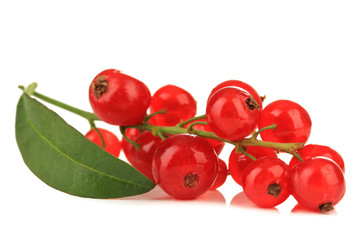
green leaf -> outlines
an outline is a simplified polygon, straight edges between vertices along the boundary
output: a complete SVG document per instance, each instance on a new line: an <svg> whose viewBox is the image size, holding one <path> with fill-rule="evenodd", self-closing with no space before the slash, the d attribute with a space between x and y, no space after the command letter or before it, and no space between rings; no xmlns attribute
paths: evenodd
<svg viewBox="0 0 360 240"><path fill-rule="evenodd" d="M108 153L87 139L79 132L68 124L54 112L36 100L24 93L18 102L16 116L16 137L17 143L25 163L34 174L44 182L50 186L61 191L77 196L95 198L116 198L141 194L150 191L155 185L154 183L130 165Z"/></svg>

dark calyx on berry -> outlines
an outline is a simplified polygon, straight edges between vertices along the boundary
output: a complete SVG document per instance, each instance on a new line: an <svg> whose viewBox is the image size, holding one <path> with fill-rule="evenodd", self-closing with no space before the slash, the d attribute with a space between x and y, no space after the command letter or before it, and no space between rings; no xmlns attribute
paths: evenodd
<svg viewBox="0 0 360 240"><path fill-rule="evenodd" d="M258 109L260 108L260 106L257 102L253 96L250 96L250 97L246 99L246 103L248 108L251 110Z"/></svg>
<svg viewBox="0 0 360 240"><path fill-rule="evenodd" d="M100 98L102 94L106 93L106 92L108 88L108 81L106 80L106 76L98 76L92 84L92 90L96 98L98 99Z"/></svg>
<svg viewBox="0 0 360 240"><path fill-rule="evenodd" d="M191 173L187 174L183 180L184 187L189 188L195 188L198 184L199 180L199 176L195 174Z"/></svg>
<svg viewBox="0 0 360 240"><path fill-rule="evenodd" d="M276 183L269 185L268 188L268 194L273 195L276 199L280 194L282 189L280 185Z"/></svg>
<svg viewBox="0 0 360 240"><path fill-rule="evenodd" d="M321 213L322 212L327 212L333 210L333 204L332 202L328 202L323 204L322 204L318 207Z"/></svg>

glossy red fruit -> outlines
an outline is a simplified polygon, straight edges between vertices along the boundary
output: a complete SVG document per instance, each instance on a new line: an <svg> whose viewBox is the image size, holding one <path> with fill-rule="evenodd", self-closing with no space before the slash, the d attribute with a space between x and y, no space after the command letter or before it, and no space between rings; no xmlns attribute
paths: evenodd
<svg viewBox="0 0 360 240"><path fill-rule="evenodd" d="M238 88L232 87L226 87L220 89L211 96L207 103L206 112L207 120L208 124L213 132L220 137L223 138L234 141L242 139L253 132L257 126L260 113L260 108L253 97Z"/></svg>
<svg viewBox="0 0 360 240"><path fill-rule="evenodd" d="M162 141L161 138L154 136L151 132L147 131L143 131L140 135L136 137L134 141L139 144L140 144L140 148L138 151L133 145L130 149L130 154L129 159L128 159L132 166L133 166L142 173L146 176L153 181L155 181L153 177L152 171L152 167L153 157L156 150Z"/></svg>
<svg viewBox="0 0 360 240"><path fill-rule="evenodd" d="M291 142L306 142L310 135L312 123L310 117L308 113L303 107L296 103L288 100L279 100L271 103L263 109L260 115L259 124L259 129L260 129L273 124L276 124L276 129L265 130L260 133L261 138L265 141L288 143Z"/></svg>
<svg viewBox="0 0 360 240"><path fill-rule="evenodd" d="M217 154L218 155L220 154L223 149L225 145L226 144L222 141L216 140L217 139L204 138L205 140L209 142L209 143L213 148ZM201 124L197 124L193 126L193 129L204 131L211 132L210 126L206 124L206 125ZM195 120L198 122L204 122L207 120L203 119L199 119L201 120ZM187 128L188 124L184 126Z"/></svg>
<svg viewBox="0 0 360 240"><path fill-rule="evenodd" d="M97 131L95 129L91 129L90 131L85 134L85 137L99 146L104 148L104 150L108 152L117 157L119 156L121 149L121 143L116 135L106 129L98 128L98 129L103 137L105 143L105 147L103 147L101 138Z"/></svg>
<svg viewBox="0 0 360 240"><path fill-rule="evenodd" d="M225 182L227 178L228 174L228 169L226 164L223 160L219 159L218 172L217 176L214 183L213 184L210 188L210 190L214 190L223 185Z"/></svg>
<svg viewBox="0 0 360 240"><path fill-rule="evenodd" d="M289 181L291 193L298 202L300 204L304 207L310 210L324 212L329 211L341 200L345 193L346 187L345 180L343 172L335 162L324 158L316 158L310 161L305 161L298 164L292 169L290 171Z"/></svg>
<svg viewBox="0 0 360 240"><path fill-rule="evenodd" d="M135 147L124 138L122 138L122 145L123 151L125 155L128 160L130 159L130 150ZM141 132L137 129L133 128L128 128L125 130L125 134L130 140L135 141L135 139L139 136Z"/></svg>
<svg viewBox="0 0 360 240"><path fill-rule="evenodd" d="M179 135L175 135L168 138L160 144L155 153L153 163L153 175L156 182L166 193L175 198L180 199L193 199L208 191L214 182L218 172L218 159L216 154L208 142L202 138L194 135L181 134Z"/></svg>
<svg viewBox="0 0 360 240"><path fill-rule="evenodd" d="M229 170L230 174L237 184L242 185L242 179L243 173L246 167L254 161L248 157L241 152L236 153L236 148L234 148L230 155L229 160ZM268 157L277 158L276 150L272 149L263 147L255 146L247 146L244 150L248 153L253 156L257 159L264 157Z"/></svg>
<svg viewBox="0 0 360 240"><path fill-rule="evenodd" d="M150 123L157 125L164 126L172 126L178 124L181 120L185 120L194 117L197 109L195 100L190 93L183 89L179 87L172 85L166 85L157 90L154 94L151 100L150 107L150 114L165 109L167 113L163 114L159 114L154 116L150 119Z"/></svg>
<svg viewBox="0 0 360 240"><path fill-rule="evenodd" d="M115 125L123 126L140 124L143 120L150 103L151 95L147 86L142 82L130 76L126 75L115 69L108 69L98 74L91 83L89 89L89 100L95 115L105 122Z"/></svg>
<svg viewBox="0 0 360 240"><path fill-rule="evenodd" d="M298 150L297 151L297 152L301 157L304 161L311 160L318 157L322 158L326 158L333 161L338 164L341 169L345 174L345 166L344 161L340 154L331 148L327 146L313 144L309 144ZM289 169L293 168L296 164L300 163L300 161L294 157L290 161L289 165Z"/></svg>
<svg viewBox="0 0 360 240"><path fill-rule="evenodd" d="M244 192L248 199L260 207L269 208L275 207L285 201L289 197L288 184L288 165L281 160L277 158L269 157L264 157L255 161L248 166L243 173L242 183Z"/></svg>
<svg viewBox="0 0 360 240"><path fill-rule="evenodd" d="M242 81L238 80L227 80L217 85L211 92L209 96L209 98L218 90L222 88L231 86L238 87L242 89L250 95L254 97L256 101L260 106L260 109L262 109L262 99L254 88L248 84Z"/></svg>

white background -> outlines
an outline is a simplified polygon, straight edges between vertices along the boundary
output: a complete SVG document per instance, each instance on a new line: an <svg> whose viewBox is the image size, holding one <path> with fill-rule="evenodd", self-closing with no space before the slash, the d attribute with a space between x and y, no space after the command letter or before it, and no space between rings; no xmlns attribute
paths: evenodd
<svg viewBox="0 0 360 240"><path fill-rule="evenodd" d="M0 173L0 239L195 239L246 239L258 237L282 239L299 239L319 237L359 239L358 223L359 211L359 104L359 85L355 84L360 78L360 1L153 1L20 1L0 2L0 35L1 123L2 127ZM267 96L266 103L279 99L289 99L299 103L308 110L314 123L309 143L328 145L340 152L346 164L347 193L332 214L290 213L296 202L291 197L274 211L255 208L244 199L241 188L230 178L218 192L212 192L194 201L175 201L165 195L158 189L144 195L127 199L105 200L85 199L69 195L50 188L29 171L23 161L16 145L14 128L16 103L21 93L17 86L38 82L39 92L91 112L87 96L88 85L97 73L108 68L116 68L145 82L153 93L164 84L175 84L188 90L198 100L198 114L203 114L207 97L213 87L224 80L237 79L247 82L257 89L260 94ZM85 120L52 106L51 108L84 134L89 127ZM220 157L226 160L231 150L228 146ZM103 127L116 131L114 127L104 124Z"/></svg>

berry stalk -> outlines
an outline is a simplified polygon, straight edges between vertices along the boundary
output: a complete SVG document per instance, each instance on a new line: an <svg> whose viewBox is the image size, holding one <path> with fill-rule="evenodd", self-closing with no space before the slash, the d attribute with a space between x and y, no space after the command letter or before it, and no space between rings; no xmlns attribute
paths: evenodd
<svg viewBox="0 0 360 240"><path fill-rule="evenodd" d="M264 141L256 139L257 138L253 136L258 136L258 132L263 131L262 129L255 133L254 133L252 137L243 139L238 141L233 141L225 139L219 137L215 134L211 132L201 130L197 130L193 128L186 128L175 126L171 127L165 126L158 126L145 123L140 125L127 126L126 128L135 128L141 130L146 130L150 131L154 134L159 136L160 132L163 135L172 135L188 133L196 135L204 138L208 138L217 140L225 142L233 145L237 147L242 146L257 146L271 148L278 150L276 151L292 152L304 146L304 143L301 142L297 143L280 143ZM268 129L272 129L275 127L273 126L265 128ZM205 122L200 122L198 123L202 124Z"/></svg>

